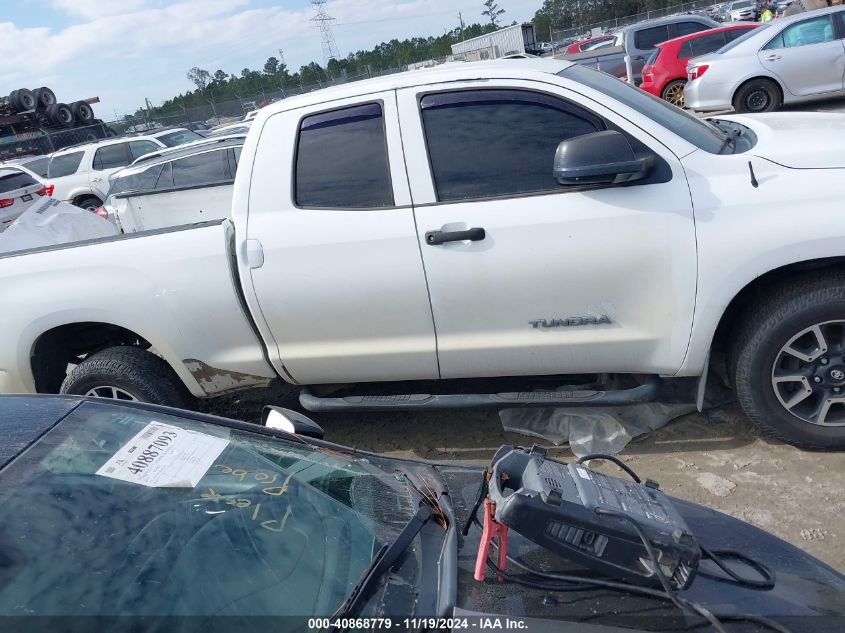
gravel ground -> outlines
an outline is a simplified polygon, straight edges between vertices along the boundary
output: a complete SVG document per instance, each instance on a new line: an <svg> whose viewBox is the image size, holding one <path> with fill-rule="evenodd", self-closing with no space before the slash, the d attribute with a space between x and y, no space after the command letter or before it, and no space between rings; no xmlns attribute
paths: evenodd
<svg viewBox="0 0 845 633"><path fill-rule="evenodd" d="M641 476L659 481L664 492L723 511L771 532L845 573L845 453L806 452L761 436L734 403L711 411L708 415L690 414L630 443L619 456ZM485 464L501 444L531 445L539 441L525 435L503 432L497 411L444 411L436 412L388 413L308 414L325 428L327 440L365 450L401 456ZM252 421L259 417L261 405L279 401L271 390L236 398L219 400L211 406L214 413ZM566 461L574 458L568 447L549 447L549 455ZM604 464L600 468L613 475L613 465Z"/></svg>

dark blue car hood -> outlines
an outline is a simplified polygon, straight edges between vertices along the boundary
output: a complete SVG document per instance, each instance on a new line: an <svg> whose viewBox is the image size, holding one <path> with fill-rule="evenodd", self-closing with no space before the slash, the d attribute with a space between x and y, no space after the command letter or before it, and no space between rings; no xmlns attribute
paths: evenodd
<svg viewBox="0 0 845 633"><path fill-rule="evenodd" d="M776 586L768 591L753 590L699 575L690 588L682 593L685 598L702 604L716 614L753 615L771 618L785 625L792 631L820 632L845 630L845 577L820 561L769 533L709 508L676 499L678 509L702 545L711 549L732 549L763 563L776 573ZM479 527L473 526L467 537L458 536L458 586L456 606L459 612L503 614L549 620L553 631L563 631L561 620L580 624L571 630L587 632L586 623L646 630L686 630L693 620L687 620L671 603L648 597L601 589L561 593L528 588L514 583L499 583L488 576L483 585L474 580L473 573L480 535ZM459 528L465 525L477 494L482 471L441 465L436 468L447 481ZM534 567L553 573L584 573L584 569L537 546L511 531L508 552ZM740 621L730 621L726 626L729 631L766 631L758 625ZM756 578L752 570L743 574Z"/></svg>

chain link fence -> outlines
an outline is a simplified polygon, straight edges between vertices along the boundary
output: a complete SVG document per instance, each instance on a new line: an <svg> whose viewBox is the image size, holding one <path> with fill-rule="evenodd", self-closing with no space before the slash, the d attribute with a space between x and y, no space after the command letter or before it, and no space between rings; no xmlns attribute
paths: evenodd
<svg viewBox="0 0 845 633"><path fill-rule="evenodd" d="M8 160L29 155L36 155L47 154L61 148L94 141L105 138L113 133L103 122L90 125L63 129L44 130L16 135L15 137L0 139L0 161Z"/></svg>
<svg viewBox="0 0 845 633"><path fill-rule="evenodd" d="M398 67L374 71L370 71L350 76L344 76L309 84L289 85L282 88L278 79L266 77L266 83L257 94L241 95L234 99L219 100L214 98L213 88L205 104L192 107L171 109L163 112L160 108L143 109L136 113L108 123L109 128L117 134L137 132L172 126L187 127L194 127L199 123L211 128L215 126L240 120L250 111L279 100L325 88L367 78L391 74L406 70L409 67Z"/></svg>
<svg viewBox="0 0 845 633"><path fill-rule="evenodd" d="M567 29L553 30L551 34L553 42L560 42L570 39L584 39L594 33L614 31L620 28L646 20L695 11L699 11L707 8L717 6L725 3L712 0L700 0L673 5L662 9L658 9L630 15L592 24L585 24Z"/></svg>

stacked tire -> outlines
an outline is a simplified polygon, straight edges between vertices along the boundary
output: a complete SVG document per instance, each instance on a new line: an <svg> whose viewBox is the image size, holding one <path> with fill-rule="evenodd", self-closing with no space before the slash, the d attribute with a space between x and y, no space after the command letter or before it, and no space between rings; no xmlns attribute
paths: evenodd
<svg viewBox="0 0 845 633"><path fill-rule="evenodd" d="M72 127L76 124L82 126L92 125L96 122L93 110L86 101L78 101L68 104L58 102L55 94L49 87L40 87L33 91L25 88L12 91L5 99L6 107L15 114L34 110L40 113L49 124L59 127Z"/></svg>

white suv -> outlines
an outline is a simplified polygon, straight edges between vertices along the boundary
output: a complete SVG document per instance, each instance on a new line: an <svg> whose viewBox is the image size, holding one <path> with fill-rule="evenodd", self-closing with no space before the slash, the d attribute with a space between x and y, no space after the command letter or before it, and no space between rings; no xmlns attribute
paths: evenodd
<svg viewBox="0 0 845 633"><path fill-rule="evenodd" d="M166 146L163 141L151 136L138 136L130 138L110 139L94 143L69 147L58 151L51 155L48 167L48 179L54 186L54 198L82 207L93 210L103 205L109 186L108 176L129 164L142 155L156 151Z"/></svg>

